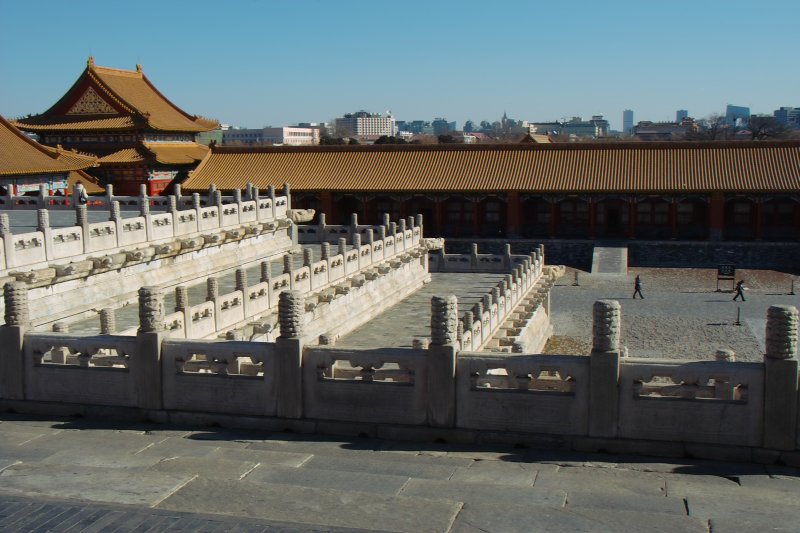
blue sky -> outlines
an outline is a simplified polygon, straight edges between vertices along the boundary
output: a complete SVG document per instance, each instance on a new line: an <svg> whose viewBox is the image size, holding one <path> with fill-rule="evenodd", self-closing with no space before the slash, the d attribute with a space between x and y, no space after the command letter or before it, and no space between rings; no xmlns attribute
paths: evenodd
<svg viewBox="0 0 800 533"><path fill-rule="evenodd" d="M171 0L130 2L111 0L0 0L0 73L0 114L10 117L45 111L72 85L91 54L99 65L132 70L137 62L159 89L184 110L236 125L252 127L328 120L354 110L393 111L399 120L430 119L440 116L459 121L498 120L504 110L513 118L543 121L602 113L619 129L623 109L634 109L636 120L673 120L677 109L685 108L696 118L723 111L727 103L749 106L753 112L769 112L784 104L800 108L800 70L798 66L800 1L691 0L455 1L351 1Z"/></svg>

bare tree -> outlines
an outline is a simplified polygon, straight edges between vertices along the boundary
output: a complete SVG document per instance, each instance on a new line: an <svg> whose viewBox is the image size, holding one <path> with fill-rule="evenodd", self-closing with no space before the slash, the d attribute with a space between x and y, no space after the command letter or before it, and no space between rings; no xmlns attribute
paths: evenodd
<svg viewBox="0 0 800 533"><path fill-rule="evenodd" d="M784 124L778 121L775 117L766 115L752 115L748 121L747 126L751 140L779 139L788 137L790 132L788 127Z"/></svg>

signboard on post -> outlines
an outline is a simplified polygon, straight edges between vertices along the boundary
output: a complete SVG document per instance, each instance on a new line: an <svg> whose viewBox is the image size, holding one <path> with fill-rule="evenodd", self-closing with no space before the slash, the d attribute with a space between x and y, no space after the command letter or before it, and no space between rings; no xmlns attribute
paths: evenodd
<svg viewBox="0 0 800 533"><path fill-rule="evenodd" d="M735 264L718 264L717 281L717 291L721 291L720 286L720 281L731 281L731 290L733 290L735 283Z"/></svg>

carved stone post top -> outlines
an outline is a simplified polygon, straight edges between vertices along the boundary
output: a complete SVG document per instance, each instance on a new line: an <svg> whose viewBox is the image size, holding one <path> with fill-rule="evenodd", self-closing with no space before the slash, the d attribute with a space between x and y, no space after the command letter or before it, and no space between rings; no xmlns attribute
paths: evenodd
<svg viewBox="0 0 800 533"><path fill-rule="evenodd" d="M119 201L113 201L110 205L110 220L115 222L121 220L121 214Z"/></svg>
<svg viewBox="0 0 800 533"><path fill-rule="evenodd" d="M140 207L140 212L141 216L146 216L150 214L150 206L149 201L145 200L141 202Z"/></svg>
<svg viewBox="0 0 800 533"><path fill-rule="evenodd" d="M347 240L344 238L339 238L338 241L338 248L339 254L344 254L346 251L347 244Z"/></svg>
<svg viewBox="0 0 800 533"><path fill-rule="evenodd" d="M50 227L50 223L49 212L47 209L37 209L37 227L39 231L43 231Z"/></svg>
<svg viewBox="0 0 800 533"><path fill-rule="evenodd" d="M361 235L358 233L354 233L352 238L353 242L353 246L357 248L361 246Z"/></svg>
<svg viewBox="0 0 800 533"><path fill-rule="evenodd" d="M406 230L406 220L404 219L400 219L398 223L399 223L399 231L401 232L405 232Z"/></svg>
<svg viewBox="0 0 800 533"><path fill-rule="evenodd" d="M499 302L500 294L500 288L498 287L493 287L491 296L494 304Z"/></svg>
<svg viewBox="0 0 800 533"><path fill-rule="evenodd" d="M271 264L267 261L263 261L260 263L261 275L261 282L269 281L271 277Z"/></svg>
<svg viewBox="0 0 800 533"><path fill-rule="evenodd" d="M357 226L358 224L358 217L357 213L352 213L351 216L351 223L350 221L351 226Z"/></svg>
<svg viewBox="0 0 800 533"><path fill-rule="evenodd" d="M736 360L735 352L730 349L718 349L715 353L715 360L720 361L731 362L735 362Z"/></svg>
<svg viewBox="0 0 800 533"><path fill-rule="evenodd" d="M304 332L305 318L305 302L304 297L301 291L294 290L282 291L279 296L278 309L279 320L281 331L280 337L285 338L301 338Z"/></svg>
<svg viewBox="0 0 800 533"><path fill-rule="evenodd" d="M442 345L455 344L457 340L458 310L458 301L456 295L451 295L444 297L433 296L431 300L431 323L432 345Z"/></svg>
<svg viewBox="0 0 800 533"><path fill-rule="evenodd" d="M423 216L422 214L418 214L417 213L415 222L417 227L422 227L423 223Z"/></svg>
<svg viewBox="0 0 800 533"><path fill-rule="evenodd" d="M178 209L178 205L177 198L175 195L171 195L169 196L168 197L168 211L171 212L176 212Z"/></svg>
<svg viewBox="0 0 800 533"><path fill-rule="evenodd" d="M11 234L11 227L10 218L7 213L2 213L4 214L0 214L0 235L7 235Z"/></svg>
<svg viewBox="0 0 800 533"><path fill-rule="evenodd" d="M493 302L492 299L492 295L490 294L484 294L482 298L483 302L482 301L484 310L490 310Z"/></svg>
<svg viewBox="0 0 800 533"><path fill-rule="evenodd" d="M213 201L215 205L220 206L222 205L222 192L218 190L215 190L213 196Z"/></svg>
<svg viewBox="0 0 800 533"><path fill-rule="evenodd" d="M476 317L481 318L482 318L484 309L483 303L484 302L480 301L475 303L473 307Z"/></svg>
<svg viewBox="0 0 800 533"><path fill-rule="evenodd" d="M140 332L156 332L164 329L164 294L162 289L158 287L148 286L140 288L138 292L139 300L139 310Z"/></svg>
<svg viewBox="0 0 800 533"><path fill-rule="evenodd" d="M17 281L6 283L4 287L5 324L11 326L27 326L29 323L29 312L28 291L27 286L22 282Z"/></svg>
<svg viewBox="0 0 800 533"><path fill-rule="evenodd" d="M113 196L114 194L114 188L113 184L109 184L111 183L105 185L106 190L106 194L109 198Z"/></svg>
<svg viewBox="0 0 800 533"><path fill-rule="evenodd" d="M470 248L470 252L472 256L477 256L478 254L478 244L476 243L471 243Z"/></svg>
<svg viewBox="0 0 800 533"><path fill-rule="evenodd" d="M391 221L389 213L383 213L382 216L382 220L381 224L388 227Z"/></svg>
<svg viewBox="0 0 800 533"><path fill-rule="evenodd" d="M174 184L173 191L174 191L172 196L179 198L182 196L182 188L180 184L176 184L175 186Z"/></svg>
<svg viewBox="0 0 800 533"><path fill-rule="evenodd" d="M307 247L303 248L303 262L304 266L310 266L313 262L313 251L310 247Z"/></svg>
<svg viewBox="0 0 800 533"><path fill-rule="evenodd" d="M286 273L290 273L292 270L292 259L290 255L288 254L284 254L283 257L283 271L286 275Z"/></svg>
<svg viewBox="0 0 800 533"><path fill-rule="evenodd" d="M214 277L209 277L206 284L207 286L207 301L213 301L218 297L219 293L219 283L218 278Z"/></svg>
<svg viewBox="0 0 800 533"><path fill-rule="evenodd" d="M181 311L187 309L189 305L188 287L183 285L175 286L175 298L176 302L175 307L176 311Z"/></svg>
<svg viewBox="0 0 800 533"><path fill-rule="evenodd" d="M473 311L466 311L464 314L463 322L464 322L466 328L471 329L473 324L475 320L475 316Z"/></svg>
<svg viewBox="0 0 800 533"><path fill-rule="evenodd" d="M379 240L381 240L385 239L386 235L386 229L387 229L386 225L382 225L378 227L378 236Z"/></svg>
<svg viewBox="0 0 800 533"><path fill-rule="evenodd" d="M270 198L274 199L276 194L275 193L275 187L271 185L267 187L267 194Z"/></svg>
<svg viewBox="0 0 800 533"><path fill-rule="evenodd" d="M103 308L100 312L100 334L106 335L113 334L116 330L116 319L115 310L112 308Z"/></svg>
<svg viewBox="0 0 800 533"><path fill-rule="evenodd" d="M52 324L52 330L53 332L62 333L68 333L69 331L69 324L65 322L56 322Z"/></svg>
<svg viewBox="0 0 800 533"><path fill-rule="evenodd" d="M406 226L407 224L407 228L412 229L415 227L415 220L413 216L408 216Z"/></svg>
<svg viewBox="0 0 800 533"><path fill-rule="evenodd" d="M365 233L367 243L372 244L374 243L374 233L372 228L368 228Z"/></svg>
<svg viewBox="0 0 800 533"><path fill-rule="evenodd" d="M225 335L226 340L240 341L244 340L244 333L240 330L231 330L226 332L226 337Z"/></svg>
<svg viewBox="0 0 800 533"><path fill-rule="evenodd" d="M620 331L621 327L621 307L618 301L614 300L598 300L593 305L593 326L592 330L593 338L593 351L615 351L619 350Z"/></svg>
<svg viewBox="0 0 800 533"><path fill-rule="evenodd" d="M509 256L512 254L511 245L510 243L505 243L504 248L504 254L505 256Z"/></svg>
<svg viewBox="0 0 800 533"><path fill-rule="evenodd" d="M241 190L237 188L233 190L233 198L234 202L239 203L241 203L242 199L242 195Z"/></svg>
<svg viewBox="0 0 800 533"><path fill-rule="evenodd" d="M288 197L290 194L290 186L288 182L286 182L285 184L284 182L283 189L284 195Z"/></svg>
<svg viewBox="0 0 800 533"><path fill-rule="evenodd" d="M139 196L143 198L147 198L148 197L147 190L147 185L145 184L140 184L139 187Z"/></svg>
<svg viewBox="0 0 800 533"><path fill-rule="evenodd" d="M324 227L326 224L326 214L324 213L319 213L318 216L318 225Z"/></svg>
<svg viewBox="0 0 800 533"><path fill-rule="evenodd" d="M39 184L39 196L44 197L48 196L49 191L49 187L48 184L43 183Z"/></svg>
<svg viewBox="0 0 800 533"><path fill-rule="evenodd" d="M198 193L192 193L192 205L194 209L199 209L201 206L200 194Z"/></svg>
<svg viewBox="0 0 800 533"><path fill-rule="evenodd" d="M771 359L790 359L795 357L797 352L798 318L798 311L796 307L791 305L771 305L767 311L766 338L766 348L765 357Z"/></svg>
<svg viewBox="0 0 800 533"><path fill-rule="evenodd" d="M247 290L248 282L247 273L246 269L242 268L238 268L235 272L235 286L236 290L241 291Z"/></svg>
<svg viewBox="0 0 800 533"><path fill-rule="evenodd" d="M397 225L395 222L391 222L389 226L390 230L390 234L393 236L396 235L397 231Z"/></svg>
<svg viewBox="0 0 800 533"><path fill-rule="evenodd" d="M329 259L330 257L330 243L325 242L321 244L321 258L324 259Z"/></svg>

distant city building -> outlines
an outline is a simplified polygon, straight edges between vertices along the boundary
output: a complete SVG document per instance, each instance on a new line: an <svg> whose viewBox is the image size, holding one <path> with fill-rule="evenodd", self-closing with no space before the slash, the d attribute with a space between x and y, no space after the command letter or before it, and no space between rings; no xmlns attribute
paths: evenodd
<svg viewBox="0 0 800 533"><path fill-rule="evenodd" d="M687 133L698 131L699 127L697 123L691 118L687 117L680 122L661 122L641 121L634 128L634 136L645 141L659 141L676 140L685 137Z"/></svg>
<svg viewBox="0 0 800 533"><path fill-rule="evenodd" d="M561 129L562 123L556 121L552 122L528 122L528 132L531 134L554 135L559 135Z"/></svg>
<svg viewBox="0 0 800 533"><path fill-rule="evenodd" d="M234 144L245 145L288 145L292 146L307 145L314 145L319 144L320 134L320 129L317 127L289 127L269 127L258 129L230 129L222 132L223 136L223 144L230 145Z"/></svg>
<svg viewBox="0 0 800 533"><path fill-rule="evenodd" d="M456 131L456 121L449 122L444 118L437 118L432 121L433 135L444 135Z"/></svg>
<svg viewBox="0 0 800 533"><path fill-rule="evenodd" d="M634 114L633 110L628 109L623 111L623 133L627 135L632 134L634 123Z"/></svg>
<svg viewBox="0 0 800 533"><path fill-rule="evenodd" d="M346 131L357 137L368 138L377 138L381 136L393 136L397 133L395 119L389 112L385 115L371 113L364 111L357 111L359 112L345 114L344 117L336 119L336 127L338 131Z"/></svg>
<svg viewBox="0 0 800 533"><path fill-rule="evenodd" d="M774 111L773 115L778 122L792 128L800 128L800 108L782 107Z"/></svg>
<svg viewBox="0 0 800 533"><path fill-rule="evenodd" d="M397 121L396 124L398 131L411 133L414 134L427 134L432 135L434 132L431 122L422 120L415 120L413 121Z"/></svg>
<svg viewBox="0 0 800 533"><path fill-rule="evenodd" d="M588 121L583 121L581 117L574 117L569 121L563 124L561 128L560 135L574 135L580 137L607 137L609 130L609 125L608 121L604 119L603 115L595 115Z"/></svg>
<svg viewBox="0 0 800 533"><path fill-rule="evenodd" d="M725 115L726 123L733 126L740 125L747 122L751 115L749 107L737 106L728 104L726 108L726 113Z"/></svg>
<svg viewBox="0 0 800 533"><path fill-rule="evenodd" d="M689 111L684 109L680 109L676 111L676 123L680 123L689 116L688 112Z"/></svg>

